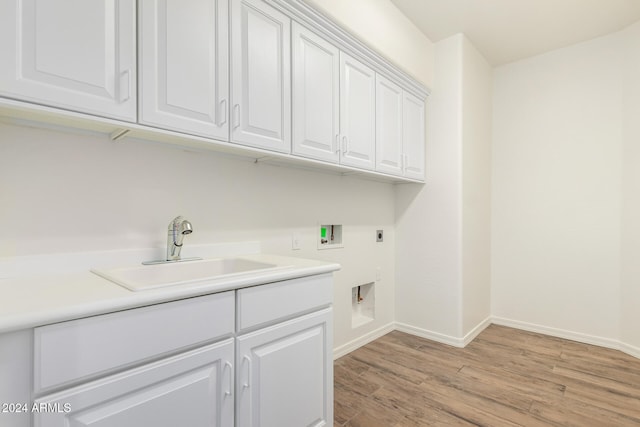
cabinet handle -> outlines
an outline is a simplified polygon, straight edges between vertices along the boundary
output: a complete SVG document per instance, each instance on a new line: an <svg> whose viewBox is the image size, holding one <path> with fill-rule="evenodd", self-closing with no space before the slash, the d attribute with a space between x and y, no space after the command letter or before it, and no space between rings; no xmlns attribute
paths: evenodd
<svg viewBox="0 0 640 427"><path fill-rule="evenodd" d="M129 100L131 96L131 70L128 69L120 73L119 89L120 95L120 103L123 103ZM126 91L123 90L123 88L126 84Z"/></svg>
<svg viewBox="0 0 640 427"><path fill-rule="evenodd" d="M228 100L224 99L220 101L220 108L222 115L223 119L219 122L218 126L222 126L223 125L227 122L227 101Z"/></svg>
<svg viewBox="0 0 640 427"><path fill-rule="evenodd" d="M242 360L247 362L247 375L246 380L243 384L243 388L250 388L251 370L251 361L250 357L245 355Z"/></svg>
<svg viewBox="0 0 640 427"><path fill-rule="evenodd" d="M405 174L408 167L408 157L405 153L403 156L403 172L405 172Z"/></svg>
<svg viewBox="0 0 640 427"><path fill-rule="evenodd" d="M338 134L337 133L335 139L335 143L334 152L337 154L341 153L340 152L340 135Z"/></svg>
<svg viewBox="0 0 640 427"><path fill-rule="evenodd" d="M238 128L240 125L240 106L239 104L235 104L234 107L234 129Z"/></svg>
<svg viewBox="0 0 640 427"><path fill-rule="evenodd" d="M348 143L349 141L347 136L343 136L342 139L342 151L344 155L346 155L348 151Z"/></svg>
<svg viewBox="0 0 640 427"><path fill-rule="evenodd" d="M225 363L224 369L228 369L229 381L229 387L227 391L224 392L225 396L232 396L233 384L233 367L231 363L227 361Z"/></svg>

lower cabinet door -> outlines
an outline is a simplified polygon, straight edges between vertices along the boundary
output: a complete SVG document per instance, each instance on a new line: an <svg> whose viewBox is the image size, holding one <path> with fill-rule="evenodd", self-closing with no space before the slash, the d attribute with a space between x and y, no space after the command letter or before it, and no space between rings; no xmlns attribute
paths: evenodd
<svg viewBox="0 0 640 427"><path fill-rule="evenodd" d="M83 426L102 427L138 427L145 426L164 427L187 426L191 427L220 426L228 427L234 425L234 369L232 364L234 353L233 338L168 358L37 399L34 403L34 425L41 427L79 427Z"/></svg>
<svg viewBox="0 0 640 427"><path fill-rule="evenodd" d="M236 387L237 393L237 426L246 427L331 426L333 418L333 379L331 308L323 310L244 335L237 338L236 366L238 370Z"/></svg>

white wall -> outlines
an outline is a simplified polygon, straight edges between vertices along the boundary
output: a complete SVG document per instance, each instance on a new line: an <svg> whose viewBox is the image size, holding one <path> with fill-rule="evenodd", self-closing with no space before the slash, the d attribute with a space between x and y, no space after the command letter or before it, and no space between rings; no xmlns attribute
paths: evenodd
<svg viewBox="0 0 640 427"><path fill-rule="evenodd" d="M166 226L175 215L182 214L192 222L195 231L185 239L185 246L192 244L260 240L264 252L341 262L343 269L335 274L335 345L339 346L394 320L394 191L392 185L347 177L273 166L225 157L215 153L198 153L157 144L129 141L114 143L106 137L27 128L0 124L0 223L7 225L0 235L0 255L5 257L35 254L135 248L166 247ZM382 279L376 286L376 321L355 330L351 328L351 287L375 280L375 267L381 267ZM315 236L317 221L334 221L344 225L345 249L317 250ZM294 231L302 233L302 251L291 251L291 238ZM375 243L376 229L385 229L385 243Z"/></svg>
<svg viewBox="0 0 640 427"><path fill-rule="evenodd" d="M427 183L424 187L398 186L396 201L396 269L397 273L396 294L396 316L401 329L456 345L462 345L464 336L488 318L490 314L490 276L489 265L490 243L490 215L491 67L464 35L459 34L437 43L435 49L435 68L433 92L429 102L429 112L427 153Z"/></svg>
<svg viewBox="0 0 640 427"><path fill-rule="evenodd" d="M625 30L624 35L626 41L624 56L623 129L622 136L623 152L622 177L622 262L621 285L621 340L629 346L635 347L635 354L640 358L640 311L638 305L640 297L640 138L640 22Z"/></svg>
<svg viewBox="0 0 640 427"><path fill-rule="evenodd" d="M462 57L463 35L457 35L435 44L435 63L433 91L428 103L426 162L426 186L400 185L396 191L396 232L397 236L396 255L396 318L404 330L446 341L455 340L459 335L462 236L461 231L461 158L462 154L461 137Z"/></svg>
<svg viewBox="0 0 640 427"><path fill-rule="evenodd" d="M614 34L497 68L494 72L492 179L492 309L494 316L515 321L526 327L541 327L581 334L583 339L605 343L618 337L620 304L622 141L621 137L622 99L621 67L623 39L620 34Z"/></svg>
<svg viewBox="0 0 640 427"><path fill-rule="evenodd" d="M393 186L358 179L251 163L211 153L196 153L149 143L129 142L114 144L103 137L0 125L0 222L14 225L0 236L0 257L55 252L130 248L166 245L164 231L169 220L179 213L192 220L195 230L185 244L227 241L261 240L264 252L338 261L344 267L335 277L334 347L339 348L358 342L393 322L395 303L395 218ZM388 0L309 0L371 47L429 87L432 83L433 65L433 44ZM374 280L376 266L381 268L382 280L376 284L376 321L356 329L351 328L351 287ZM315 250L315 227L318 220L336 221L345 225L345 249L320 251ZM291 235L294 231L303 235L302 251L291 251ZM385 243L375 243L375 229L385 230Z"/></svg>
<svg viewBox="0 0 640 427"><path fill-rule="evenodd" d="M463 43L462 104L462 293L462 328L461 335L465 336L491 316L490 298L491 288L490 266L491 240L491 140L492 88L492 67L465 36Z"/></svg>

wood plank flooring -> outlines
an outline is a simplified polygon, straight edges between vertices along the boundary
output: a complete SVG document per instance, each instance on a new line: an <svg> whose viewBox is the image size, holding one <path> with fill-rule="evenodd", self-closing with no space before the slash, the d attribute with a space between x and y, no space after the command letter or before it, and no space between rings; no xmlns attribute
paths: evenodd
<svg viewBox="0 0 640 427"><path fill-rule="evenodd" d="M395 331L335 361L334 366L334 422L336 426L365 427L436 426L599 426L640 426L640 360L617 351L491 324L463 350Z"/></svg>

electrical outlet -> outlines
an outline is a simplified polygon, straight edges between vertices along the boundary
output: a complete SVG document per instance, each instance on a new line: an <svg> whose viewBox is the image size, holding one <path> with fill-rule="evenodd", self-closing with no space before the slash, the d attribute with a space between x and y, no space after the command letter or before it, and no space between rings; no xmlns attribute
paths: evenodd
<svg viewBox="0 0 640 427"><path fill-rule="evenodd" d="M377 230L376 233L376 242L383 242L383 230Z"/></svg>
<svg viewBox="0 0 640 427"><path fill-rule="evenodd" d="M294 233L292 236L292 250L300 250L301 248L301 237L299 233Z"/></svg>

